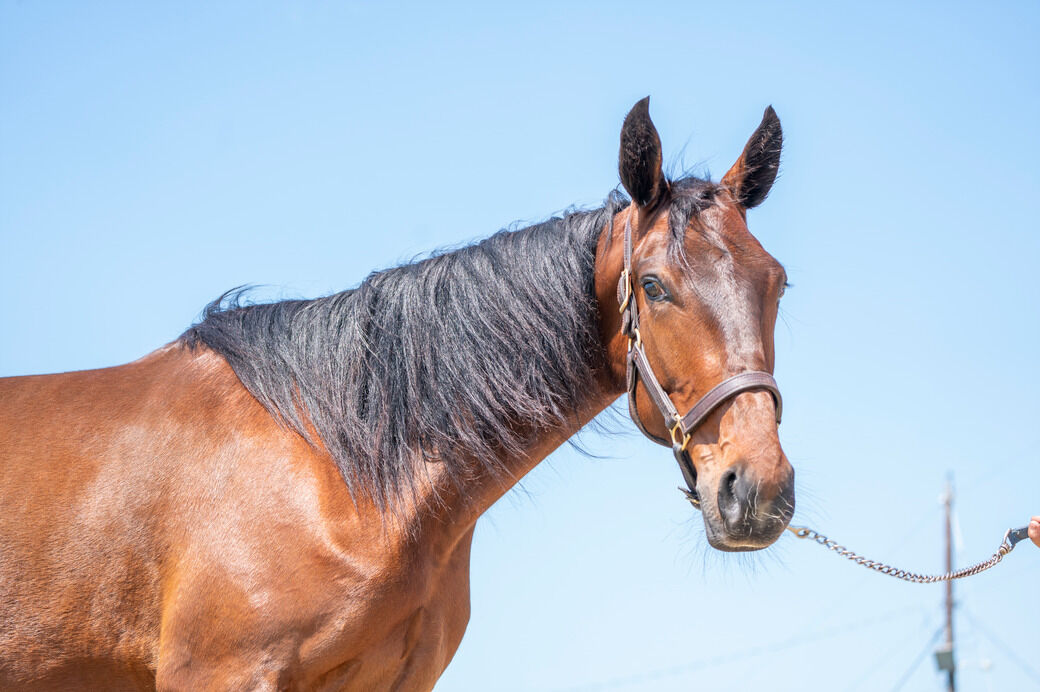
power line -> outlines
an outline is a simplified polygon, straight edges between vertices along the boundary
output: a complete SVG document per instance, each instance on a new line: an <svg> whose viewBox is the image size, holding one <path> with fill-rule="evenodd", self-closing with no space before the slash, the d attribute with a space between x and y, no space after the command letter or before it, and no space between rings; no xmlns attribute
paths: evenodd
<svg viewBox="0 0 1040 692"><path fill-rule="evenodd" d="M901 688L924 659L937 639L944 633L946 627L940 627L926 643L926 644L912 662L909 668L903 674L892 689L893 692L897 692Z"/></svg>
<svg viewBox="0 0 1040 692"><path fill-rule="evenodd" d="M1039 684L1040 682L1040 673L1019 656L1005 643L994 634L965 609L962 608L962 612L971 622L975 627L985 635L990 642L1002 650L1005 655L1015 663L1030 677Z"/></svg>
<svg viewBox="0 0 1040 692"><path fill-rule="evenodd" d="M910 630L909 635L896 641L894 645L884 651L869 664L850 686L845 689L845 692L853 692L857 689L865 682L879 672L882 662L888 661L892 658L894 654L904 649L911 640L916 640L923 629L930 629L932 624L927 621L923 621L916 630Z"/></svg>
<svg viewBox="0 0 1040 692"><path fill-rule="evenodd" d="M911 616L917 614L900 607L885 614L857 621L847 625L827 628L804 635L787 638L771 644L748 648L740 651L694 660L682 665L646 671L573 687L565 688L559 692L573 692L597 690L614 689L692 672L699 669L742 660L785 650L877 624Z"/></svg>

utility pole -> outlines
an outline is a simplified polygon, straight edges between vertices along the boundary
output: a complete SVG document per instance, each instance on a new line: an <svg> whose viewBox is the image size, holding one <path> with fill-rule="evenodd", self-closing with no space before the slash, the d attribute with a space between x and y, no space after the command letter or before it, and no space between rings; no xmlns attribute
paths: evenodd
<svg viewBox="0 0 1040 692"><path fill-rule="evenodd" d="M946 615L945 640L935 651L936 664L938 669L947 673L947 692L956 692L954 650L953 611L953 581L948 579L945 583L945 611ZM948 476L944 493L942 497L945 513L945 564L947 573L952 572L953 557L952 536L952 513L953 495L952 478Z"/></svg>
<svg viewBox="0 0 1040 692"><path fill-rule="evenodd" d="M953 609L953 581L948 579L945 583L945 602L946 618L945 643L950 655L949 665L947 669L948 679L948 692L956 692L954 650ZM953 555L951 521L953 497L953 489L951 480L948 476L944 498L945 518L945 569L947 573L952 572Z"/></svg>

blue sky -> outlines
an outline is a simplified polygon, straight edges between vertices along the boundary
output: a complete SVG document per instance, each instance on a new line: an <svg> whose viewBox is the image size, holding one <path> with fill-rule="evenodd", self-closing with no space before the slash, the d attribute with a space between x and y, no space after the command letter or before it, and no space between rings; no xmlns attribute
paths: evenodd
<svg viewBox="0 0 1040 692"><path fill-rule="evenodd" d="M1039 195L1040 9L1035 3L975 4L597 3L449 4L199 3L1 3L0 18L0 376L100 367L132 360L176 337L211 299L236 284L260 284L266 297L318 296L355 285L368 273L438 247L462 244L515 222L535 222L572 205L596 206L616 184L617 131L628 108L647 93L672 171L725 172L769 103L777 109L786 133L782 173L768 201L749 215L750 228L787 269L791 282L777 331L777 375L786 399L781 438L798 474L798 522L807 522L862 553L922 572L941 568L941 489L948 472L957 486L958 564L989 556L1005 529L1040 511L1037 451L1040 236L1033 207ZM913 664L941 622L942 587L903 584L868 572L787 536L760 556L723 556L706 547L700 522L674 488L682 480L669 456L618 416L615 436L587 435L585 444L609 457L589 460L564 447L480 521L474 546L472 623L438 690L689 689L891 689L940 689L932 661ZM1040 552L1027 544L991 573L957 584L960 673L965 690L1039 690Z"/></svg>

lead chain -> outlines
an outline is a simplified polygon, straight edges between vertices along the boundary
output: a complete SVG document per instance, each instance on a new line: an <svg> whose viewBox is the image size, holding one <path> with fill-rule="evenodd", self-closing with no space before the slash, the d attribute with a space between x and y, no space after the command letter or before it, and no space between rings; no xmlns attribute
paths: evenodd
<svg viewBox="0 0 1040 692"><path fill-rule="evenodd" d="M949 581L975 575L994 567L1012 550L1024 532L1020 529L1016 531L1009 530L995 554L987 560L959 570L938 575L924 575L896 568L886 564L868 559L859 555L825 536L809 528L790 526L786 529L801 539L810 539L841 556L870 569L908 582L926 584Z"/></svg>

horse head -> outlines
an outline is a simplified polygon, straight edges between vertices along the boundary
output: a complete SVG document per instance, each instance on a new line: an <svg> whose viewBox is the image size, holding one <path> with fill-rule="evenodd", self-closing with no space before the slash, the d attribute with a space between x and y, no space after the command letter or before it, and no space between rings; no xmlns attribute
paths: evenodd
<svg viewBox="0 0 1040 692"><path fill-rule="evenodd" d="M610 370L615 383L626 382L633 419L650 438L673 447L690 487L689 498L702 510L709 544L726 551L756 550L772 544L788 524L794 511L794 472L783 451L778 436L780 397L773 381L775 322L787 278L784 269L747 230L747 210L763 202L777 175L782 139L781 123L770 106L736 162L718 184L692 177L670 182L663 173L661 144L645 99L636 104L623 123L619 161L620 178L633 203L614 217L612 229L601 237L597 255L596 287Z"/></svg>

